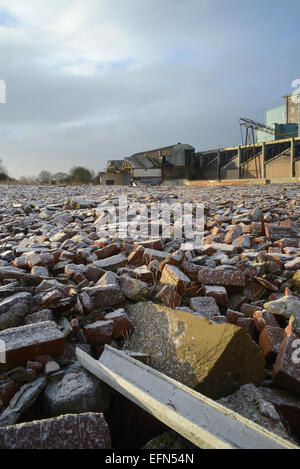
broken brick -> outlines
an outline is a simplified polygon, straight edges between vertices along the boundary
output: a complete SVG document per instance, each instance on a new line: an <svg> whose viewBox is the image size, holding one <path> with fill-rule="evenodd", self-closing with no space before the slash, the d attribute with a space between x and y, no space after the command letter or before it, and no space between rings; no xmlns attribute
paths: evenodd
<svg viewBox="0 0 300 469"><path fill-rule="evenodd" d="M275 327L267 325L259 335L259 345L263 351L268 364L269 365L273 364L279 352L281 343L283 339L284 334L284 330L279 327Z"/></svg>
<svg viewBox="0 0 300 469"><path fill-rule="evenodd" d="M227 287L231 287L244 288L245 286L245 276L243 272L239 270L229 270L224 269L222 270L218 270L206 268L201 268L198 273L198 281L205 285L215 285Z"/></svg>
<svg viewBox="0 0 300 469"><path fill-rule="evenodd" d="M198 312L205 317L209 318L220 315L220 312L216 302L215 298L209 297L195 297L190 300L190 307L193 311Z"/></svg>
<svg viewBox="0 0 300 469"><path fill-rule="evenodd" d="M102 449L107 449L111 448L111 440L108 426L102 413L87 413L83 414L69 414L46 420L41 420L4 427L0 428L0 447L4 449Z"/></svg>
<svg viewBox="0 0 300 469"><path fill-rule="evenodd" d="M293 331L290 325L284 330L284 335L277 358L274 365L273 372L273 378L274 382L285 389L294 393L300 396L300 377L299 354L299 336Z"/></svg>
<svg viewBox="0 0 300 469"><path fill-rule="evenodd" d="M170 285L165 285L159 292L156 296L155 298L161 301L164 305L172 308L176 308L177 307L181 304L182 298Z"/></svg>
<svg viewBox="0 0 300 469"><path fill-rule="evenodd" d="M160 281L162 285L167 284L175 287L176 291L182 296L184 293L186 288L190 287L191 282L190 280L178 267L170 265L166 265L162 273Z"/></svg>
<svg viewBox="0 0 300 469"><path fill-rule="evenodd" d="M84 327L84 333L89 344L92 345L106 344L110 344L112 339L114 324L113 320L103 321L98 321L94 323Z"/></svg>
<svg viewBox="0 0 300 469"><path fill-rule="evenodd" d="M0 340L4 341L6 348L6 364L1 364L0 369L12 369L29 361L34 361L38 355L46 355L59 356L63 355L64 349L64 336L55 323L51 321L46 321L48 322L37 323L5 330L5 331L0 332Z"/></svg>
<svg viewBox="0 0 300 469"><path fill-rule="evenodd" d="M114 339L118 339L125 336L126 334L130 333L134 329L124 309L120 309L110 313L109 313L105 316L105 320L113 321L113 329L112 338Z"/></svg>
<svg viewBox="0 0 300 469"><path fill-rule="evenodd" d="M206 286L204 288L203 287L204 295L210 297L208 296L215 298L217 304L220 306L226 307L228 301L227 292L225 288L220 286Z"/></svg>

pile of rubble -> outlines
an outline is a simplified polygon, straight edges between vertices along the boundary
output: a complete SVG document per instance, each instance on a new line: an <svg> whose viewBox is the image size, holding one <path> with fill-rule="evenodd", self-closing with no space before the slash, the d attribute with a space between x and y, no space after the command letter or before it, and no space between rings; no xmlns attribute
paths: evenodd
<svg viewBox="0 0 300 469"><path fill-rule="evenodd" d="M136 358L183 383L244 413L240 399L242 386L253 384L248 393L258 393L264 404L259 409L269 409L258 423L267 426L266 419L280 420L280 435L299 437L300 357L300 202L298 185L276 185L263 187L205 188L158 187L146 188L0 187L0 344L5 344L5 363L0 364L0 447L75 448L86 447L109 448L111 443L109 429L104 416L110 406L111 390L77 364L75 350L79 346L96 358L100 357L106 344L136 352ZM190 250L184 250L185 239L143 238L138 235L124 238L117 236L121 228L118 213L119 196L126 190L128 203L138 202L150 206L160 203L205 203L204 241ZM103 221L108 203L116 206L116 237L99 237L98 226ZM138 224L140 216L138 212L128 218ZM158 219L157 223L162 230L162 221Z"/></svg>

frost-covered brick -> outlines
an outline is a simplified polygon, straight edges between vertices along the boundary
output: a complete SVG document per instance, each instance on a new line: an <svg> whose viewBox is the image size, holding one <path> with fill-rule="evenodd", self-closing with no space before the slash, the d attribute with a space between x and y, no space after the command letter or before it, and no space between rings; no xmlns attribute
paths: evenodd
<svg viewBox="0 0 300 469"><path fill-rule="evenodd" d="M111 449L111 440L108 426L103 413L84 413L82 414L70 414L54 418L9 426L0 429L0 448L7 449Z"/></svg>
<svg viewBox="0 0 300 469"><path fill-rule="evenodd" d="M29 360L33 362L38 355L45 355L58 356L63 355L64 349L64 336L54 321L47 321L45 322L32 324L24 326L13 328L0 332L0 339L5 343L6 353L6 363L1 365L0 365L2 369L11 369L24 364Z"/></svg>

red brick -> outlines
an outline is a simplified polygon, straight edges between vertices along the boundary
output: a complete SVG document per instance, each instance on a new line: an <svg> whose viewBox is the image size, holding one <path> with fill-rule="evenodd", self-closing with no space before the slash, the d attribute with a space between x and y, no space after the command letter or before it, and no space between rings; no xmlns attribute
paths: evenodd
<svg viewBox="0 0 300 469"><path fill-rule="evenodd" d="M268 290L272 291L273 292L277 292L279 288L274 285L269 281L263 278L258 277L254 277L255 280Z"/></svg>
<svg viewBox="0 0 300 469"><path fill-rule="evenodd" d="M205 317L211 318L212 317L220 315L220 312L216 302L215 298L209 297L195 297L197 298L192 298L190 301L190 307L193 311L198 312Z"/></svg>
<svg viewBox="0 0 300 469"><path fill-rule="evenodd" d="M95 240L93 244L96 246L98 246L102 248L108 245L109 245L110 241L109 239L103 238L101 238L103 239Z"/></svg>
<svg viewBox="0 0 300 469"><path fill-rule="evenodd" d="M125 336L127 332L128 333L129 333L134 330L134 328L127 315L124 309L120 309L110 313L109 313L105 316L105 320L113 321L113 333L112 335L113 339L118 339Z"/></svg>
<svg viewBox="0 0 300 469"><path fill-rule="evenodd" d="M240 312L244 314L245 316L249 318L253 318L254 313L259 309L257 306L251 304L243 303L240 308Z"/></svg>
<svg viewBox="0 0 300 469"><path fill-rule="evenodd" d="M275 242L274 245L274 246L278 246L282 249L287 247L298 248L299 246L299 240L297 239L291 239L285 238Z"/></svg>
<svg viewBox="0 0 300 469"><path fill-rule="evenodd" d="M155 298L159 300L166 306L174 309L175 308L181 305L182 297L169 285L165 285L159 292L156 296Z"/></svg>
<svg viewBox="0 0 300 469"><path fill-rule="evenodd" d="M144 282L148 284L152 284L154 280L154 276L152 271L145 265L144 265L134 269L133 272L135 278Z"/></svg>
<svg viewBox="0 0 300 469"><path fill-rule="evenodd" d="M83 292L80 294L80 298L84 313L88 314L89 313L94 311L94 305L90 297L86 292Z"/></svg>
<svg viewBox="0 0 300 469"><path fill-rule="evenodd" d="M236 325L238 320L244 318L245 318L244 314L243 314L239 312L228 309L226 315L227 319L229 323L234 324Z"/></svg>
<svg viewBox="0 0 300 469"><path fill-rule="evenodd" d="M24 364L28 361L35 361L38 355L62 356L64 351L64 336L55 323L51 321L46 322L38 323L10 329L0 332L0 340L3 340L6 346L6 364L0 365L0 369L12 369Z"/></svg>
<svg viewBox="0 0 300 469"><path fill-rule="evenodd" d="M283 339L284 335L284 330L279 327L274 327L267 325L259 335L259 346L263 351L268 365L273 364L279 352L281 343Z"/></svg>
<svg viewBox="0 0 300 469"><path fill-rule="evenodd" d="M123 295L120 290L119 286L115 285L104 285L102 286L88 287L83 290L85 291L91 298L96 309L103 309L124 303L125 299Z"/></svg>
<svg viewBox="0 0 300 469"><path fill-rule="evenodd" d="M266 310L261 310L263 311L257 311L253 313L253 317L255 326L258 332L261 333L266 326L269 325L274 327L278 327L279 325L275 318L273 314Z"/></svg>
<svg viewBox="0 0 300 469"><path fill-rule="evenodd" d="M277 358L274 365L273 372L273 378L274 382L285 389L294 393L300 396L300 364L296 362L300 358L299 348L299 342L297 346L297 341L299 341L299 336L293 331L290 325L284 330L284 335Z"/></svg>
<svg viewBox="0 0 300 469"><path fill-rule="evenodd" d="M116 244L111 244L104 247L99 250L95 251L96 256L97 254L98 259L105 259L109 257L113 256L119 253L120 251L120 249L118 245Z"/></svg>
<svg viewBox="0 0 300 469"><path fill-rule="evenodd" d="M162 285L167 284L175 287L176 291L182 296L187 288L190 286L191 282L190 280L178 267L170 265L166 265L162 273L160 281Z"/></svg>
<svg viewBox="0 0 300 469"><path fill-rule="evenodd" d="M43 365L40 363L36 361L32 362L34 361L27 361L26 366L27 369L32 369L38 371L43 369Z"/></svg>
<svg viewBox="0 0 300 469"><path fill-rule="evenodd" d="M226 307L228 302L227 292L225 288L220 286L206 286L203 288L205 296L211 297L215 298L216 302L219 306L223 306Z"/></svg>
<svg viewBox="0 0 300 469"><path fill-rule="evenodd" d="M291 228L284 226L272 224L265 224L265 227L266 237L274 239L289 238L293 238L294 236L293 232L292 232Z"/></svg>
<svg viewBox="0 0 300 469"><path fill-rule="evenodd" d="M206 268L202 268L198 273L198 281L203 284L208 285L213 285L243 288L245 287L245 276L243 272L239 270L229 270L231 269L218 270Z"/></svg>
<svg viewBox="0 0 300 469"><path fill-rule="evenodd" d="M146 262L147 265L151 263L153 260L157 260L160 262L167 258L169 255L170 254L162 251L151 249L146 249L144 253L144 263Z"/></svg>
<svg viewBox="0 0 300 469"><path fill-rule="evenodd" d="M227 233L225 239L225 243L230 244L236 239L241 236L242 232L242 228L240 225L236 225L230 229Z"/></svg>
<svg viewBox="0 0 300 469"><path fill-rule="evenodd" d="M85 414L70 414L51 419L42 420L5 427L0 428L0 447L6 449L111 449L111 442L109 430L103 414L97 413L87 413Z"/></svg>
<svg viewBox="0 0 300 469"><path fill-rule="evenodd" d="M144 263L144 255L145 249L144 247L139 245L134 249L128 257L128 264L131 265L138 267L143 265Z"/></svg>
<svg viewBox="0 0 300 469"><path fill-rule="evenodd" d="M97 267L92 265L88 265L84 271L84 275L87 280L90 281L97 283L105 273L105 271Z"/></svg>
<svg viewBox="0 0 300 469"><path fill-rule="evenodd" d="M193 281L197 281L198 279L198 275L199 271L204 267L202 267L196 264L188 262L183 262L181 267L184 273Z"/></svg>
<svg viewBox="0 0 300 469"><path fill-rule="evenodd" d="M159 268L158 267L159 272L162 272L166 264L177 266L180 266L184 259L184 252L180 250L177 250L177 251L171 254L164 260L160 263Z"/></svg>
<svg viewBox="0 0 300 469"><path fill-rule="evenodd" d="M147 248L157 250L163 250L163 243L161 239L155 239L157 240L152 239L154 240L146 240L142 242L139 242L139 246L140 245L147 249Z"/></svg>
<svg viewBox="0 0 300 469"><path fill-rule="evenodd" d="M84 332L87 340L90 345L109 344L111 343L114 325L114 321L110 320L108 321L98 321L94 323L84 327Z"/></svg>
<svg viewBox="0 0 300 469"><path fill-rule="evenodd" d="M254 323L253 319L247 318L242 318L237 320L237 326L238 326L244 329L250 337L254 338L255 336L255 330Z"/></svg>

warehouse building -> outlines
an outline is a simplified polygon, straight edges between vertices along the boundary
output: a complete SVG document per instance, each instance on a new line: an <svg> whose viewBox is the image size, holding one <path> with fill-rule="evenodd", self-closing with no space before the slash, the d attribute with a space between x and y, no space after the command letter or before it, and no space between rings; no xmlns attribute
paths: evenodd
<svg viewBox="0 0 300 469"><path fill-rule="evenodd" d="M105 174L101 176L101 183L107 185L128 185L149 184L156 185L168 180L173 181L177 179L195 179L200 176L200 165L194 147L190 145L178 143L177 144L137 153L129 157L124 158L124 160L112 160L108 162Z"/></svg>

